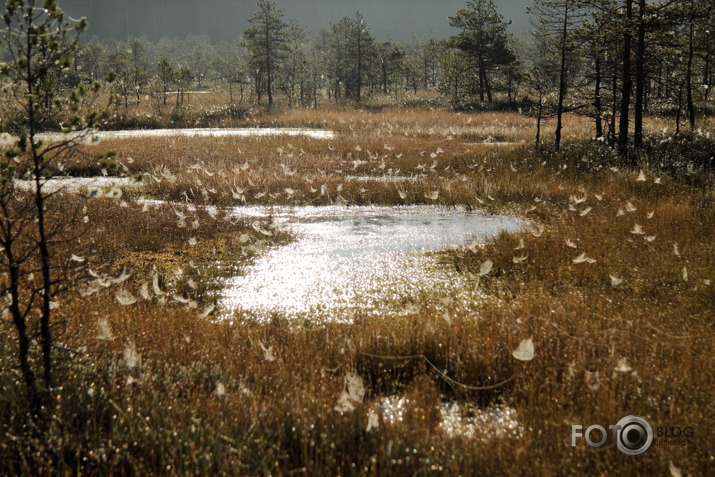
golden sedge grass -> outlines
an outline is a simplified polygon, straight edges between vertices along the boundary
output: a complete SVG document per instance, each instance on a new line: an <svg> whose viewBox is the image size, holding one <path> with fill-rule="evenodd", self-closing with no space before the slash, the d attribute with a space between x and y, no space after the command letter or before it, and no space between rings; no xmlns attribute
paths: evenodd
<svg viewBox="0 0 715 477"><path fill-rule="evenodd" d="M531 221L525 232L499 236L486 245L438 253L485 296L471 311L447 305L438 293L414 299L403 314L387 318L378 310L359 310L352 323L291 321L279 315L260 322L239 313L223 321L201 316L210 304L210 293L194 292L188 281L211 281L211 267L229 257L243 259L242 249L267 239L247 224L233 224L198 207L182 221L171 206L143 212L143 204L105 199L89 202L92 246L85 249L62 248L106 266L100 272L117 276L133 256L148 259L121 287L138 300L128 307L115 300L116 286L62 304L62 379L56 428L48 442L23 442L24 405L15 375L12 333L6 319L0 344L3 429L0 451L8 471L29 471L26 462L36 462L36 469L119 475L140 473L253 475L271 473L407 475L419 473L520 475L536 467L542 475L561 475L566 468L592 474L665 472L670 461L685 473L704 476L713 472L715 358L712 283L715 257L712 173L687 162L670 170L674 157L656 151L632 168L603 145L587 142L587 122L572 117L572 142L560 152L535 152L527 146L469 145L489 139L530 143L531 123L515 115L405 111L377 113L331 110L322 112L296 111L262 119L266 124L323 127L342 133L330 141L297 138L149 139L104 142L98 147L118 150L119 171L144 174L144 186L126 195L223 205L349 203L462 205L524 216ZM696 428L693 446L657 446L635 459L612 448L571 447L570 424L613 423L634 412L655 422ZM439 408L446 401L487 405L498 402L516 410L520 434L474 438L447 435L439 425ZM408 398L404 420L392 423L379 416L377 429L367 425L387 395ZM483 388L508 379L508 384L489 391L473 391L444 380L422 360L382 360L374 356L423 355L456 382ZM353 373L365 387L365 395L344 412L335 410ZM516 361L511 352L530 337L536 352L533 361ZM89 154L66 167L76 172L102 169ZM164 254L164 269L153 271L151 254ZM407 180L356 180L349 177L407 176ZM63 449L60 461L44 458L48 449ZM191 237L209 245L192 256ZM249 233L249 243L231 239ZM119 210L122 220L110 219Z"/></svg>

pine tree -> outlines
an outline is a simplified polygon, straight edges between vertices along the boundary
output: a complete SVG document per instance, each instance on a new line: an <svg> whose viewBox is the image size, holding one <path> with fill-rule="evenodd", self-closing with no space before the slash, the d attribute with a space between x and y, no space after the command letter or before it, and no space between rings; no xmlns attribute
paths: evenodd
<svg viewBox="0 0 715 477"><path fill-rule="evenodd" d="M364 84L369 73L372 61L376 57L375 40L361 13L357 12L354 17L344 17L336 24L332 26L330 34L330 65L331 75L334 85L334 92L336 101L340 99L340 89L342 84L345 97L353 99L358 102L361 100Z"/></svg>
<svg viewBox="0 0 715 477"><path fill-rule="evenodd" d="M377 44L376 49L376 60L379 72L381 87L383 94L387 95L393 74L401 69L406 56L406 52L394 43L388 40Z"/></svg>
<svg viewBox="0 0 715 477"><path fill-rule="evenodd" d="M493 101L491 72L499 66L508 65L516 61L516 56L510 47L509 34L507 30L508 22L504 21L502 15L497 12L493 0L468 0L466 9L459 10L455 16L449 17L450 25L461 30L458 34L450 38L451 45L464 53L472 64L466 66L477 70L479 100L485 102L485 93L487 101Z"/></svg>
<svg viewBox="0 0 715 477"><path fill-rule="evenodd" d="M563 117L568 86L568 74L570 58L576 50L576 46L574 42L574 32L583 23L584 13L580 4L582 0L537 0L534 7L529 11L537 16L540 24L546 33L552 37L556 46L559 60L558 67L558 95L556 115L557 123L555 131L555 149L560 149L563 124Z"/></svg>
<svg viewBox="0 0 715 477"><path fill-rule="evenodd" d="M260 95L262 88L262 79L264 74L266 79L265 89L268 95L268 104L270 108L273 104L273 86L275 73L285 60L288 49L288 25L284 20L284 11L277 8L276 3L265 0L260 0L257 5L260 10L250 17L248 21L252 26L244 31L244 37L247 42L247 48L249 53L251 66L255 68L258 99L260 104Z"/></svg>
<svg viewBox="0 0 715 477"><path fill-rule="evenodd" d="M55 385L54 358L53 310L57 294L69 285L65 270L56 265L60 258L51 252L54 242L74 224L70 222L51 226L48 222L48 213L54 195L46 190L45 181L56 173L58 160L74 150L106 115L83 110L83 101L90 92L82 84L72 89L48 89L43 85L56 81L59 85L71 69L71 61L78 47L78 36L87 26L85 19L70 21L54 0L44 0L40 9L34 0L7 0L3 18L6 28L0 40L9 60L0 66L0 77L7 86L4 102L14 104L22 114L22 123L18 125L18 137L4 145L4 156L0 163L0 263L4 271L0 291L7 301L3 309L11 317L18 336L18 360L26 390L30 415L41 430L46 428L54 407L53 389ZM46 144L39 137L42 119L50 118L62 125L66 137ZM15 187L19 178L28 179L32 184L30 194L24 195ZM40 350L39 365L31 355L32 347ZM99 92L100 84L95 82L91 92Z"/></svg>
<svg viewBox="0 0 715 477"><path fill-rule="evenodd" d="M163 104L166 105L167 101L167 95L169 88L170 84L175 81L176 73L175 69L172 66L166 59L162 59L157 66L157 76L159 81L162 88Z"/></svg>

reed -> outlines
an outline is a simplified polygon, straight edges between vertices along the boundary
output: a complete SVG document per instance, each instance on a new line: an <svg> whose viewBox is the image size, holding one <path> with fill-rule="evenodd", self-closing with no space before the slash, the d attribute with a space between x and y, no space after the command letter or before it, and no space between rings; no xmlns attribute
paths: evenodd
<svg viewBox="0 0 715 477"><path fill-rule="evenodd" d="M601 144L589 141L587 121L570 117L572 136L561 152L530 148L531 123L517 114L491 113L469 115L434 111L360 112L332 109L319 112L293 111L261 118L261 125L327 128L341 133L328 141L299 138L173 138L105 141L97 147L118 151L116 173L142 174L144 186L125 191L124 200L89 200L89 238L76 253L86 255L97 273L117 276L125 265L139 264L121 287L138 300L129 307L119 303L117 286L63 302L62 379L56 424L45 440L28 440L21 388L16 379L13 338L7 319L0 323L1 468L8 473L165 474L207 474L410 475L419 473L521 475L537 467L541 475L562 475L565 468L596 475L666 473L670 464L691 475L713 474L715 355L713 272L715 214L711 163L700 157L714 146L705 133L688 138L700 147L656 139L634 168ZM212 305L210 285L194 290L188 283L215 283L217 265L231 260L239 269L264 248L290 240L285 235L265 236L250 225L200 207L186 213L183 228L178 206L145 209L138 196L210 205L271 204L410 204L461 205L527 217L529 230L496 238L484 246L439 252L435 257L465 277L465 287L480 290L481 299L467 308L436 291L356 312L352 323L292 320L278 314L262 322L240 312L224 318ZM693 446L656 446L635 459L612 448L571 447L571 424L613 424L627 414L642 414L655 424L695 428ZM465 407L507 406L515 411L518 429L501 434L486 429L475 437L449 434L441 424L441 408L456 403ZM91 148L65 165L72 173L93 173L102 168ZM402 421L385 418L386 399L405 398ZM535 357L524 363L511 354L528 337L534 341ZM503 147L480 143L490 137L524 144ZM494 265L482 274L487 259ZM418 355L420 359L389 359Z"/></svg>

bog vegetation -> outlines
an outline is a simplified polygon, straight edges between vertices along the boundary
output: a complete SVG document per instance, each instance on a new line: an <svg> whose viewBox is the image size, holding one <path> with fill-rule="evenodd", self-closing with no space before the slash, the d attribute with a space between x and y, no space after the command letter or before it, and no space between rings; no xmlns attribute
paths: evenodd
<svg viewBox="0 0 715 477"><path fill-rule="evenodd" d="M715 418L714 225L712 83L712 1L537 1L535 34L527 44L513 38L490 0L473 0L447 20L460 32L447 41L377 42L361 15L339 21L313 39L269 2L261 1L240 43L212 45L201 36L151 45L139 38L116 44L103 40L77 41L86 23L68 19L54 1L7 1L3 33L0 206L2 317L0 324L0 471L4 474L206 474L410 475L422 473L520 475L537 467L545 476L573 469L589 474L713 474ZM224 312L216 301L222 279L239 272L269 247L279 247L295 239L269 222L237 220L231 208L246 205L336 205L455 205L527 218L529 226L521 232L437 253L435 259L463 277L465 286L480 290L480 300L465 307L437 291L356 310L350 323ZM571 425L612 424L629 413L643 415L657 426L693 427L694 436L688 445L656 445L639 457L629 457L610 447L571 446ZM280 127L326 129L336 134L327 140L300 136L96 138L94 130L161 127ZM68 177L122 178L116 185L75 187Z"/></svg>

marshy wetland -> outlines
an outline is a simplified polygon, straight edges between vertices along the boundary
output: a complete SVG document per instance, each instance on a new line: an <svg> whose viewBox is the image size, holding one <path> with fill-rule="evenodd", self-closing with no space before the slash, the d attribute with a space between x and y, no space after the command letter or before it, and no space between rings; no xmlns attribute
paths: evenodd
<svg viewBox="0 0 715 477"><path fill-rule="evenodd" d="M4 433L0 455L21 455L63 448L65 463L90 472L254 475L291 473L400 475L420 473L521 475L525 468L539 468L544 475L559 475L565 468L640 474L672 465L694 475L713 470L713 388L715 380L713 197L711 164L699 159L715 149L707 128L686 140L657 144L634 165L588 135L587 119L569 116L568 140L560 152L532 150L532 120L513 113L455 113L409 109L373 112L329 109L268 114L257 121L275 127L324 129L333 135L272 135L102 137L61 160L62 176L78 178L47 205L50 220L76 222L75 239L56 243L54 254L81 287L58 298L56 310L63 324L59 357L63 385L58 392L56 441L21 444L13 438L13 417L22 414L22 389L14 377L11 339L1 340ZM652 422L695 427L693 446L656 446L635 460L611 448L571 447L571 424L614 423L626 414L646 415ZM112 160L97 160L97 153L116 151ZM654 133L663 127L660 119L647 123Z"/></svg>
<svg viewBox="0 0 715 477"><path fill-rule="evenodd" d="M452 247L484 244L486 240L502 232L516 231L522 228L519 220L456 209L431 206L300 206L302 207L254 208L240 207L232 210L239 218L270 218L273 224L295 236L293 243L271 249L260 257L241 274L226 281L221 303L225 309L250 311L264 317L276 313L312 320L334 320L347 319L356 312L371 310L382 315L403 311L388 304L396 301L408 303L420 295L442 293L447 300L465 292L465 286L452 266L440 265L436 259L426 254ZM470 306L478 298L470 295L462 306Z"/></svg>

